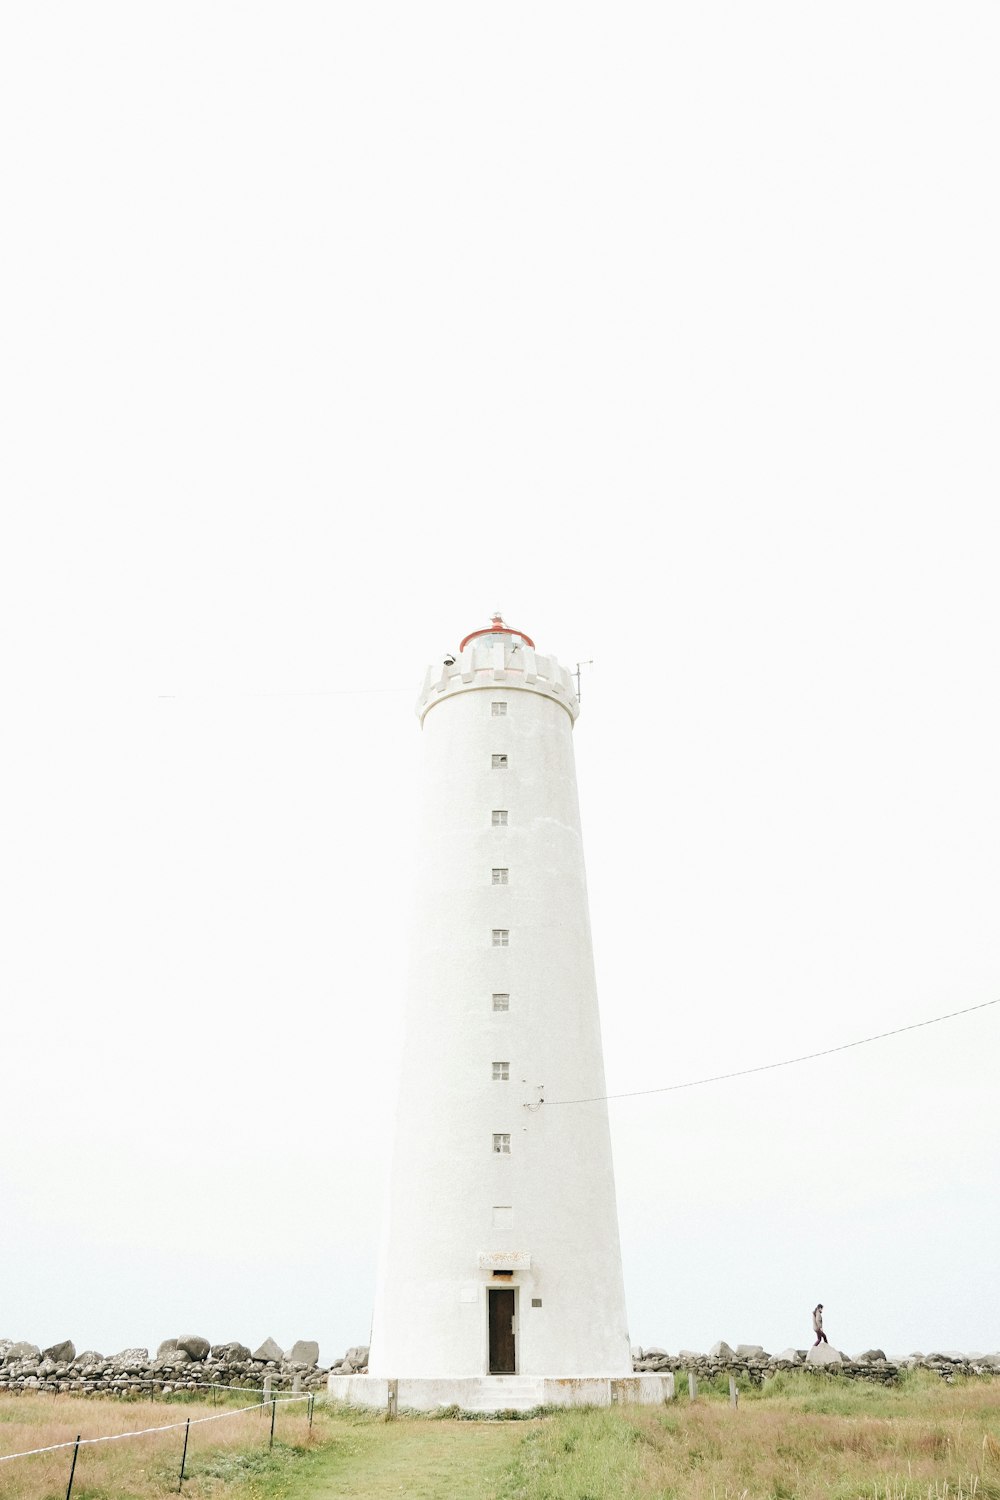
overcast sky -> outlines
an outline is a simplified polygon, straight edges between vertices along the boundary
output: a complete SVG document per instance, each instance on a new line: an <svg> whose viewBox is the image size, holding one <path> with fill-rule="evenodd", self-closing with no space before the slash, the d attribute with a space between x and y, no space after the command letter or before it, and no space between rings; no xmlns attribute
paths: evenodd
<svg viewBox="0 0 1000 1500"><path fill-rule="evenodd" d="M7 1L0 22L2 473L2 669L0 1335L110 1350L193 1331L214 1340L319 1337L324 1361L368 1337L404 986L419 729L412 707L426 665L500 608L568 665L589 658L575 738L609 1090L653 1088L805 1053L1000 997L1000 624L997 412L1000 405L1000 13L992 3L717 4L51 3ZM794 1069L610 1105L632 1341L676 1349L740 1341L803 1346L819 1299L834 1343L849 1350L1000 1349L999 1006Z"/></svg>

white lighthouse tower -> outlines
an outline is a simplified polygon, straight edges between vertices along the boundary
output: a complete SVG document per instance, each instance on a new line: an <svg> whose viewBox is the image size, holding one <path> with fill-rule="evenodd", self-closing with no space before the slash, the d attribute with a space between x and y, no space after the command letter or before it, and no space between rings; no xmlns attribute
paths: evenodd
<svg viewBox="0 0 1000 1500"><path fill-rule="evenodd" d="M427 1409L454 1403L468 1409L502 1409L562 1401L663 1400L670 1383L661 1377L632 1377L572 736L579 705L569 671L496 615L490 627L465 637L458 656L428 670L417 707L423 734L423 779L409 991L396 1138L367 1377L330 1377L331 1395L354 1403ZM546 1106L545 1099L598 1101Z"/></svg>

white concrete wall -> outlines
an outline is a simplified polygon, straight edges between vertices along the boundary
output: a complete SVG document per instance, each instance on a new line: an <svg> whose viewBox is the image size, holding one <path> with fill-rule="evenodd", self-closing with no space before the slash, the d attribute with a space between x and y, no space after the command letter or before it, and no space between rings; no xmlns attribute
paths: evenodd
<svg viewBox="0 0 1000 1500"><path fill-rule="evenodd" d="M551 659L489 639L471 644L454 668L428 678L422 698L424 781L408 1011L390 1199L369 1366L373 1376L480 1376L488 1370L487 1287L514 1284L518 1297L518 1374L555 1376L632 1374L606 1104L531 1107L541 1100L605 1094L605 1086L572 741L576 702L568 674ZM512 1282L497 1282L479 1259L490 1252L514 1252L520 1260ZM510 1156L493 1155L492 1135L503 1131L511 1136ZM492 1062L509 1061L510 1081L493 1082ZM510 993L509 1012L492 1011L493 992ZM509 948L492 946L493 928L510 930ZM492 885L492 868L509 868L509 885ZM494 1208L510 1208L510 1227L496 1227ZM492 827L494 808L509 810L509 826ZM509 756L506 770L490 766L497 752ZM507 703L506 717L492 717L494 701Z"/></svg>

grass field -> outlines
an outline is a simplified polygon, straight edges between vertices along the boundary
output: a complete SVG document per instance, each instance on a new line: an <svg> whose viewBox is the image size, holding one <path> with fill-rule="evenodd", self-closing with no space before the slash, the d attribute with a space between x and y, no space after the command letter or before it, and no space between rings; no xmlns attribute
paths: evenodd
<svg viewBox="0 0 1000 1500"><path fill-rule="evenodd" d="M692 1404L685 1391L669 1407L555 1412L524 1421L498 1422L406 1417L387 1425L380 1417L318 1406L310 1433L303 1406L277 1410L275 1448L268 1451L269 1418L253 1413L192 1426L184 1493L195 1500L551 1500L849 1500L1000 1500L1000 1380L944 1381L918 1371L893 1389L800 1374L778 1375L759 1392L744 1390L737 1410L729 1408L725 1383L704 1388ZM213 1415L211 1403L174 1404L25 1396L0 1398L0 1455L48 1443ZM178 1492L182 1429L81 1449L72 1500L147 1500ZM64 1450L0 1466L0 1500L64 1500L72 1454Z"/></svg>

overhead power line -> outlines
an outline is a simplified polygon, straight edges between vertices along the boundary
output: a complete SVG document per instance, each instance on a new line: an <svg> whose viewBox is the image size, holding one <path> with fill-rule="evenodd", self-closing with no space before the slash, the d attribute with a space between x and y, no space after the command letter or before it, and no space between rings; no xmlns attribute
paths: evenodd
<svg viewBox="0 0 1000 1500"><path fill-rule="evenodd" d="M559 1105L588 1103L639 1097L687 1089L791 1066L838 1053L914 1030L926 1027L999 1004L999 998L982 1003L811 1053L716 1075L664 1086L618 1093L572 1099L545 1100L544 1103Z"/></svg>

